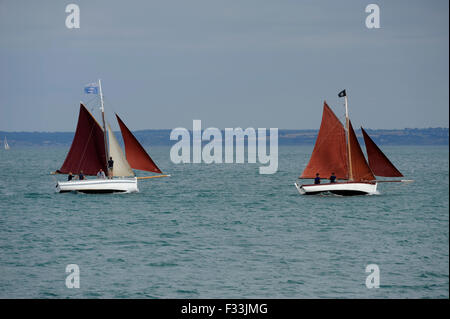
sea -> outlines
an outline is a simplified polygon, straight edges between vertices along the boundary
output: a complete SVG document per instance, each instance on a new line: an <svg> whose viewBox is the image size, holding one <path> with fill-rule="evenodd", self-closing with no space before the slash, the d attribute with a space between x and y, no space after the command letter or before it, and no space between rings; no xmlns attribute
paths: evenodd
<svg viewBox="0 0 450 319"><path fill-rule="evenodd" d="M275 298L299 299L321 298L449 298L449 146L382 146L385 153L411 183L380 183L377 195L345 197L333 195L301 196L294 186L312 151L312 146L280 146L278 172L271 175L259 175L259 164L173 164L169 156L169 145L146 148L160 168L171 177L139 181L139 194L105 194L55 193L56 178L64 180L66 176L54 176L49 173L62 166L68 146L18 147L11 146L10 151L0 150L0 298ZM76 265L80 288L70 286L69 276L75 275L67 265ZM374 274L378 277L379 287L374 287Z"/></svg>

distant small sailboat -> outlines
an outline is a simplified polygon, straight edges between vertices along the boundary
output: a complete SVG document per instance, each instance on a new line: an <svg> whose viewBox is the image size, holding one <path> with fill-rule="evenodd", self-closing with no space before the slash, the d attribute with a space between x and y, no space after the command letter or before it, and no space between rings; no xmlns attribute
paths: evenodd
<svg viewBox="0 0 450 319"><path fill-rule="evenodd" d="M121 131L125 146L125 156L110 126L105 121L101 82L99 79L98 86L90 87L90 91L85 89L86 93L97 93L99 87L103 125L103 129L86 107L81 102L76 132L70 149L62 166L55 174L78 174L82 172L87 176L96 176L99 171L108 172L108 161L111 156L114 162L111 179L98 178L94 179L63 181L58 181L56 187L57 192L66 192L75 191L87 193L138 192L137 179L171 176L164 175L145 150L120 118L116 115ZM142 170L157 173L162 175L142 177L136 177L132 169Z"/></svg>
<svg viewBox="0 0 450 319"><path fill-rule="evenodd" d="M5 135L4 142L4 146L5 150L9 150L10 148L9 144L8 144L6 136Z"/></svg>
<svg viewBox="0 0 450 319"><path fill-rule="evenodd" d="M318 194L327 192L342 195L351 195L374 194L377 192L377 182L411 182L411 180L402 180L384 181L376 180L375 176L392 177L403 177L399 170L394 166L378 147L369 136L365 130L361 127L365 142L369 163L366 160L360 146L348 115L348 105L346 91L339 92L339 97L345 97L346 120L345 128L328 105L324 101L322 121L316 142L309 162L299 179L314 179L318 172L322 178L327 178L334 173L338 180L347 180L343 182L328 183L295 185L300 194L305 195Z"/></svg>

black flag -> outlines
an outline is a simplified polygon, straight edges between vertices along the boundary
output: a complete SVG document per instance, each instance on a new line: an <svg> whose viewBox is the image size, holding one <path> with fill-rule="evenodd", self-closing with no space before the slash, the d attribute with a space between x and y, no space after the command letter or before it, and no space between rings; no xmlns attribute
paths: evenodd
<svg viewBox="0 0 450 319"><path fill-rule="evenodd" d="M338 96L339 97L345 97L346 95L346 90L345 89L339 93Z"/></svg>

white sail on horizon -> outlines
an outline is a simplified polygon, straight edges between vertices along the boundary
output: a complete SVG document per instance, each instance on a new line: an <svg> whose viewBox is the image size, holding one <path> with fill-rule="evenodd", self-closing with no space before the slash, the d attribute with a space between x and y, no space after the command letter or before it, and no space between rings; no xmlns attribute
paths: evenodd
<svg viewBox="0 0 450 319"><path fill-rule="evenodd" d="M10 148L9 144L7 142L6 135L4 141L4 146L5 150L9 150Z"/></svg>

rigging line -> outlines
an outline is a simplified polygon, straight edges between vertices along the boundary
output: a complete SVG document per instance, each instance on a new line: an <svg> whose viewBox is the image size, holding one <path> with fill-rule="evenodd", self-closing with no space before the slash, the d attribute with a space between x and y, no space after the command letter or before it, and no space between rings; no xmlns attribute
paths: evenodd
<svg viewBox="0 0 450 319"><path fill-rule="evenodd" d="M108 103L108 108L109 106L112 110L114 114L115 113L118 114L117 110L114 106L114 104L110 102L110 100L105 99L105 95L103 95L104 102L105 101L109 102Z"/></svg>
<svg viewBox="0 0 450 319"><path fill-rule="evenodd" d="M78 172L80 169L81 163L83 163L85 156L85 152L86 154L87 147L91 138L92 134L95 124L94 122L91 128L89 136L85 144L84 149L82 153L81 159L78 167Z"/></svg>
<svg viewBox="0 0 450 319"><path fill-rule="evenodd" d="M106 107L110 109L113 113L117 113L117 112L113 104L106 98L105 99L105 95L103 93L103 98L104 104L108 104L107 105ZM112 124L115 122L109 120L109 113L105 112L105 120L110 126L111 127L111 123ZM112 127L111 130L114 133L113 129Z"/></svg>
<svg viewBox="0 0 450 319"><path fill-rule="evenodd" d="M116 107L115 109L113 102L112 104L111 101L104 97L106 96L104 94L103 97L104 101L107 101L108 107L109 108L111 108L113 113L117 113Z"/></svg>
<svg viewBox="0 0 450 319"><path fill-rule="evenodd" d="M105 99L105 95L103 95L103 97L104 103L106 101L108 105L107 107L111 109L113 113L116 113L117 115L117 112L114 106L108 99ZM107 114L106 116L105 114L105 120L110 126L111 127L111 123L112 125L115 121L116 123L118 122L113 120L109 122ZM118 132L121 134L118 134L122 143L123 144L124 144L123 137L121 133L120 132L120 127ZM114 134L113 128L111 128L111 131Z"/></svg>
<svg viewBox="0 0 450 319"><path fill-rule="evenodd" d="M118 114L118 113L115 107L114 108L114 104L109 101L111 100L106 99L105 100L105 95L103 95L104 102L106 100L108 105L108 108L111 108L112 112L116 114ZM117 133L118 131L119 135L118 133L119 139L119 144L122 145L124 146L125 142L122 135L120 128L119 126ZM117 120L115 121L113 115L113 119L111 122L107 122L110 124L113 123L117 123L115 124L118 125ZM111 130L114 134L113 128L111 128ZM120 143L121 141L121 144Z"/></svg>
<svg viewBox="0 0 450 319"><path fill-rule="evenodd" d="M89 101L85 103L85 106L89 106L91 109L91 114L92 112L92 111L95 106L88 105L90 104L90 103L96 99L98 99L98 96L93 96L95 97L92 97Z"/></svg>

